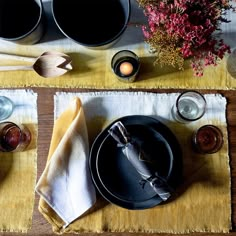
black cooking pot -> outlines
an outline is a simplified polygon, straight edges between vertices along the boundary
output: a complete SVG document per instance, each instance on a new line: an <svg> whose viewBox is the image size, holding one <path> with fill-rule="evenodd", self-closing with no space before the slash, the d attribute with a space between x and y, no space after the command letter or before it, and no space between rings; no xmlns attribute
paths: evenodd
<svg viewBox="0 0 236 236"><path fill-rule="evenodd" d="M22 1L16 0L0 0L0 39L20 44L34 44L38 42L42 38L44 31L45 27L43 6L42 4L42 0L26 0Z"/></svg>
<svg viewBox="0 0 236 236"><path fill-rule="evenodd" d="M130 16L130 0L88 0L84 1L80 0L52 0L52 10L54 19L57 25L63 34L67 37L84 46L89 47L95 49L99 48L100 49L106 48L117 42L117 41L125 30L127 26Z"/></svg>

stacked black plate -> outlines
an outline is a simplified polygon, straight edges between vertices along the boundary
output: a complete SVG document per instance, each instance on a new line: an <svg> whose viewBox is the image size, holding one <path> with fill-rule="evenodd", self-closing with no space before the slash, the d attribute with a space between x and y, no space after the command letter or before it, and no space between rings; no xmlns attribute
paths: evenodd
<svg viewBox="0 0 236 236"><path fill-rule="evenodd" d="M122 148L118 146L116 141L109 135L108 130L111 126L113 124L119 120L123 123L130 134L147 154L151 159L152 163L156 169L159 175L167 179L168 184L174 189L176 189L181 181L182 171L182 153L178 142L175 136L170 130L170 129L158 120L148 116L135 115L122 117L112 123L99 134L93 144L91 149L89 162L92 178L96 187L102 196L110 202L127 209L143 209L150 208L159 204L162 203L162 199L157 195L149 184L150 183L142 184L141 185L142 179L139 174L131 164L122 152Z"/></svg>

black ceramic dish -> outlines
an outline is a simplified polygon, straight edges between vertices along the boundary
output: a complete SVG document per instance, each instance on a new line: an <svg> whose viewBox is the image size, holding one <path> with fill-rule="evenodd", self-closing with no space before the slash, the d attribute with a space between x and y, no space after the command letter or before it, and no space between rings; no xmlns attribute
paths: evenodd
<svg viewBox="0 0 236 236"><path fill-rule="evenodd" d="M144 187L140 184L141 178L140 176L124 155L120 147L118 147L116 142L108 133L109 128L115 121L101 132L94 142L91 149L89 163L93 181L101 195L110 202L112 203L128 209L146 209L162 203L161 198L156 194L147 182ZM174 189L177 187L180 182L182 173L182 156L180 147L174 135L166 126L156 119L146 116L137 116L128 116L118 119L124 124L128 131L136 140L149 155L159 174L167 179L170 186Z"/></svg>

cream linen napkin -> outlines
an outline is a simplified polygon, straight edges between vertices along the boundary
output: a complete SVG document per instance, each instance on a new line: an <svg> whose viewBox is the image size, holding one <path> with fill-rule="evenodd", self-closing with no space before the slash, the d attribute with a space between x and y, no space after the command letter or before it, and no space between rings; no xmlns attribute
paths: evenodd
<svg viewBox="0 0 236 236"><path fill-rule="evenodd" d="M64 228L89 209L96 202L96 195L94 187L92 183L88 167L88 161L89 149L87 129L82 104L78 98L74 98L69 107L56 121L54 127L47 165L38 182L36 188L37 193L41 196L41 204L39 205L39 209L42 213L47 211L47 205L42 203L42 199L52 208L65 223Z"/></svg>
<svg viewBox="0 0 236 236"><path fill-rule="evenodd" d="M175 200L163 205L159 205L153 208L144 210L129 210L110 204L101 198L97 198L96 204L87 214L71 223L66 229L62 229L62 223L58 220L53 212L47 212L47 216L50 217L49 221L52 225L55 232L61 233L65 232L69 233L94 232L121 232L178 233L201 232L228 232L231 228L231 204L230 173L228 149L228 145L227 126L225 112L227 103L225 98L219 94L206 94L205 97L208 103L206 114L198 121L187 124L181 124L174 122L170 112L170 109L179 94L175 93L166 94L162 93L122 92L112 92L75 93L57 93L55 96L55 117L59 117L67 106L70 100L75 96L79 97L82 101L88 129L89 138L92 143L97 134L113 120L126 115L148 115L159 119L173 131L180 143L183 153L183 174L184 182L177 194L178 196ZM219 127L223 131L224 137L224 146L218 153L211 155L201 155L194 153L189 142L193 131L205 124L213 124Z"/></svg>

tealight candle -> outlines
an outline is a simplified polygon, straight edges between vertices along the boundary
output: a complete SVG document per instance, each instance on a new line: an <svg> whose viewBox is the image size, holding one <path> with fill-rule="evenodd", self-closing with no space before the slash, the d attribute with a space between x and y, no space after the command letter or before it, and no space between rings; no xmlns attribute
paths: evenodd
<svg viewBox="0 0 236 236"><path fill-rule="evenodd" d="M125 75L123 76L127 76L131 74L132 74L133 70L134 69L132 64L129 62L122 62L120 65L120 70L121 74Z"/></svg>
<svg viewBox="0 0 236 236"><path fill-rule="evenodd" d="M111 66L118 79L124 82L132 82L135 80L140 68L140 63L139 59L137 55L131 51L127 50L121 50L114 55L111 62Z"/></svg>

